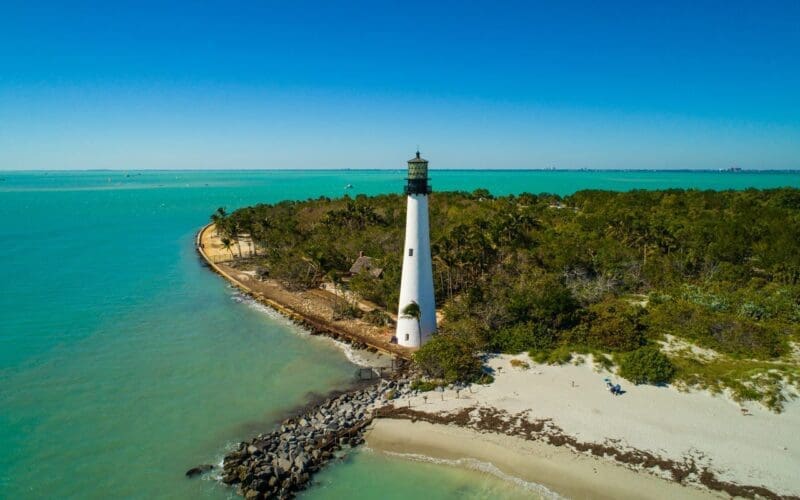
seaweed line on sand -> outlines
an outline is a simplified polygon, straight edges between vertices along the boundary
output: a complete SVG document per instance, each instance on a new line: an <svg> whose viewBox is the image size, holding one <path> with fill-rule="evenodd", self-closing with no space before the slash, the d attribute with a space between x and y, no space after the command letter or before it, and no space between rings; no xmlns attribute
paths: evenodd
<svg viewBox="0 0 800 500"><path fill-rule="evenodd" d="M779 499L800 499L795 495L786 496L780 495L762 486L748 485L741 485L719 479L709 467L700 463L706 458L702 455L689 456L680 461L664 458L647 451L624 447L618 442L611 441L603 443L583 442L567 434L550 419L529 420L527 411L511 415L506 411L483 407L469 407L453 412L428 413L405 407L395 407L391 405L378 410L374 418L388 418L427 422L434 424L453 425L478 431L499 433L532 441L538 441L555 446L564 446L580 453L602 458L609 458L631 469L665 473L669 479L680 484L691 485L701 485L709 490L723 492L733 497Z"/></svg>

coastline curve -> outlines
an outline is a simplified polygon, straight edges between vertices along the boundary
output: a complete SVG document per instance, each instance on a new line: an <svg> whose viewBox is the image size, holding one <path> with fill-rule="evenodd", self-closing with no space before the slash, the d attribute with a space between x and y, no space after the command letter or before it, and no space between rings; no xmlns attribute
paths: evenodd
<svg viewBox="0 0 800 500"><path fill-rule="evenodd" d="M288 304L282 303L255 290L234 276L211 258L205 250L203 243L207 232L214 227L213 221L202 227L195 235L195 250L208 267L253 300L276 311L290 320L310 330L312 334L329 336L335 340L342 341L355 345L359 344L404 361L410 361L412 351L387 342L378 342L365 335L360 335L336 326L325 320L297 310Z"/></svg>

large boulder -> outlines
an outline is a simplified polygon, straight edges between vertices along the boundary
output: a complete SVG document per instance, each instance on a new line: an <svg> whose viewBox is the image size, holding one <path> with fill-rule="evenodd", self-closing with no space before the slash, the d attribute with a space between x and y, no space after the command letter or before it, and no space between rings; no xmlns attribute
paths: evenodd
<svg viewBox="0 0 800 500"><path fill-rule="evenodd" d="M277 468L284 472L284 473L290 471L292 466L292 463L287 458L283 457L279 457L276 462L277 462Z"/></svg>
<svg viewBox="0 0 800 500"><path fill-rule="evenodd" d="M265 492L269 489L268 486L268 482L263 480L255 480L251 485L251 489L261 492Z"/></svg>
<svg viewBox="0 0 800 500"><path fill-rule="evenodd" d="M246 485L253 481L253 474L250 470L246 469L240 469L239 475L239 479L242 483Z"/></svg>
<svg viewBox="0 0 800 500"><path fill-rule="evenodd" d="M188 477L194 477L200 475L213 469L215 467L210 464L203 464L192 468L187 471L185 475Z"/></svg>

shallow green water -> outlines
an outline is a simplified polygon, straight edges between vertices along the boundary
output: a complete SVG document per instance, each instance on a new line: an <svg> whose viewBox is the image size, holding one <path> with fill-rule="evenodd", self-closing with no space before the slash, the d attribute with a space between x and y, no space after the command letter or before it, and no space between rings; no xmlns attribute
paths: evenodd
<svg viewBox="0 0 800 500"><path fill-rule="evenodd" d="M417 498L428 498L462 500L500 498L512 500L523 499L551 498L556 496L540 486L506 476L489 464L461 461L457 464L404 457L389 456L363 449L359 449L339 462L333 463L315 477L315 485L303 494L301 498L314 499L379 498L383 500Z"/></svg>
<svg viewBox="0 0 800 500"><path fill-rule="evenodd" d="M0 387L0 497L16 498L67 497L224 497L230 492L211 481L188 480L181 476L190 466L220 459L227 445L265 429L287 410L307 400L309 393L329 391L350 381L355 370L338 347L322 339L304 337L297 329L241 300L222 280L202 267L193 251L193 233L216 207L343 194L345 184L353 184L352 194L401 191L404 171L273 172L94 172L0 173ZM470 474L448 466L415 463L362 452L319 475L320 486L304 495L308 498L375 498L391 490L396 498L424 493L432 498L512 496L521 491L486 475ZM742 174L667 172L432 172L434 190L488 188L496 194L522 191L568 193L581 188L623 189L673 187L728 188L800 186L800 173Z"/></svg>

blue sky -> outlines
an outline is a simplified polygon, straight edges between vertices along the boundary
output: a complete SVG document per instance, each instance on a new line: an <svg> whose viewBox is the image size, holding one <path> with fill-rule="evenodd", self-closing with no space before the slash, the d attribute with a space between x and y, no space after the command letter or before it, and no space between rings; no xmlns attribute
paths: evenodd
<svg viewBox="0 0 800 500"><path fill-rule="evenodd" d="M419 144L434 168L701 168L800 168L800 1L781 2L341 2L272 1L247 2L0 2L0 169L173 168L398 168Z"/></svg>

